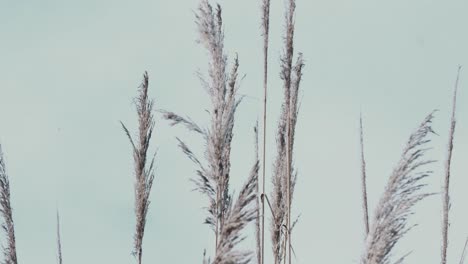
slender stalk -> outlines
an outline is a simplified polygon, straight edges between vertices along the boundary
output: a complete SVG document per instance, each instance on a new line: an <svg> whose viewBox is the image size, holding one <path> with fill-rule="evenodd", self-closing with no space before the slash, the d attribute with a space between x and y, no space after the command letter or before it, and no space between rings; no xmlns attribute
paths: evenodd
<svg viewBox="0 0 468 264"><path fill-rule="evenodd" d="M363 130L362 113L360 116L360 135L361 165L361 181L362 185L363 205L364 221L365 233L365 237L367 237L369 230L368 208L367 194L366 177L366 164L364 156L364 147Z"/></svg>
<svg viewBox="0 0 468 264"><path fill-rule="evenodd" d="M467 247L468 243L468 237L465 242L465 243L462 253L461 258L459 264L463 264L465 262L466 252Z"/></svg>
<svg viewBox="0 0 468 264"><path fill-rule="evenodd" d="M287 251L286 249L288 241L287 237L288 238L287 234L286 234L286 238L283 242L283 247L284 249L283 254L284 252L283 259L283 264L286 264L287 262ZM287 233L288 232L287 227L286 225L285 230L284 232Z"/></svg>
<svg viewBox="0 0 468 264"><path fill-rule="evenodd" d="M264 59L263 63L264 71L264 80L263 84L264 88L263 121L263 136L262 171L262 222L261 226L262 230L261 237L261 252L260 263L264 264L264 255L265 221L265 203L264 199L265 191L265 179L266 171L265 167L266 163L266 138L267 106L267 92L268 70L268 55L269 33L269 26L270 4L270 0L263 0L262 13L262 23L264 43L263 54L264 52Z"/></svg>
<svg viewBox="0 0 468 264"><path fill-rule="evenodd" d="M9 178L6 171L6 167L1 145L0 146L0 208L0 212L4 220L2 227L6 234L7 238L6 246L3 246L4 258L5 264L17 264L17 260L16 245L14 225L10 197L10 187Z"/></svg>
<svg viewBox="0 0 468 264"><path fill-rule="evenodd" d="M146 218L150 203L149 198L154 178L154 166L155 154L148 166L147 158L147 154L149 147L150 141L155 124L152 112L154 103L148 96L149 78L147 73L145 72L142 83L139 88L139 93L136 99L136 106L139 124L138 139L137 146L129 131L123 123L121 123L122 127L126 134L133 148L133 153L135 172L135 182L134 186L135 202L136 229L134 236L134 249L133 253L136 257L139 264L142 264L142 246L146 222Z"/></svg>
<svg viewBox="0 0 468 264"><path fill-rule="evenodd" d="M288 250L288 255L289 259L288 263L291 264L291 202L292 198L291 191L291 159L292 149L291 151L292 141L291 129L292 123L292 111L291 107L292 105L291 98L289 94L287 106L288 115L287 120L287 135L286 154L287 162L286 166L287 186L287 211L286 228L287 226L286 234L286 238ZM291 90L291 84L293 48L294 24L294 20L295 0L289 0L289 7L287 19L288 19L287 23L286 52L286 62L289 69L286 79L287 85L289 90Z"/></svg>
<svg viewBox="0 0 468 264"><path fill-rule="evenodd" d="M256 193L257 196L255 200L256 214L255 224L256 246L256 250L257 264L261 264L262 259L261 238L262 233L261 232L261 221L260 217L261 213L261 209L259 203L259 197L260 191L258 182L257 178ZM259 162L259 153L258 128L258 120L254 128L255 142L255 160Z"/></svg>
<svg viewBox="0 0 468 264"><path fill-rule="evenodd" d="M448 147L448 152L446 161L445 166L445 174L443 190L443 212L442 235L442 241L441 264L447 264L448 237L450 197L449 196L450 173L452 153L454 145L453 144L454 135L456 124L456 119L455 115L456 111L456 102L458 86L459 79L461 68L459 65L455 85L452 106L451 122L450 125Z"/></svg>
<svg viewBox="0 0 468 264"><path fill-rule="evenodd" d="M287 157L286 155L287 161L286 171L287 179L287 222L286 239L288 247L289 264L290 262L291 264L291 235L290 231L291 227L291 176L291 151L290 147L291 143L291 109L290 107L291 103L289 102L288 114L287 131Z"/></svg>
<svg viewBox="0 0 468 264"><path fill-rule="evenodd" d="M57 217L57 231L56 229L57 235L57 252L58 264L62 264L62 246L61 242L60 227L60 219L59 212L57 209L56 219Z"/></svg>

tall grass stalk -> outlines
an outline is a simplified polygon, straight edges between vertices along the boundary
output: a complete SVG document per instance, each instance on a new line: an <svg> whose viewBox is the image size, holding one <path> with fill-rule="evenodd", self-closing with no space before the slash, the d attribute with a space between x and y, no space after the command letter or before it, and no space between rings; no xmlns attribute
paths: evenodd
<svg viewBox="0 0 468 264"><path fill-rule="evenodd" d="M293 67L293 59L294 49L293 45L295 0L290 0L285 14L286 22L285 51L281 58L281 69L280 76L283 81L284 96L277 134L277 155L273 169L273 178L272 205L274 218L271 224L271 231L273 251L275 264L280 264L282 259L286 261L286 253L289 252L289 261L291 261L291 246L290 237L291 223L290 219L291 205L296 178L292 168L292 157L294 141L295 127L297 119L298 109L298 94L304 63L301 53Z"/></svg>
<svg viewBox="0 0 468 264"><path fill-rule="evenodd" d="M453 142L456 124L456 103L458 87L461 66L459 66L458 69L452 101L452 109L450 126L449 133L448 149L447 158L445 164L445 173L443 191L443 211L442 234L441 264L447 264L448 236L449 220L450 198L449 194L450 176L451 163L453 148Z"/></svg>
<svg viewBox="0 0 468 264"><path fill-rule="evenodd" d="M464 247L462 253L459 264L463 264L465 261L466 254L466 250L468 245L468 237L465 241Z"/></svg>
<svg viewBox="0 0 468 264"><path fill-rule="evenodd" d="M291 263L291 231L290 233L291 225L291 183L291 145L292 141L291 134L291 101L289 101L287 105L288 105L287 115L286 152L287 163L286 164L286 173L287 181L286 179L287 191L287 209L286 228L287 226L285 241L285 246L287 243L288 247L289 264ZM286 58L286 65L283 64L284 69L288 72L283 76L286 83L289 78L291 78L291 72L290 70L292 65L293 47L293 40L294 26L293 17L295 6L294 0L289 0L289 11L286 16L287 20L287 34L286 39L287 43ZM286 258L284 258L284 263L286 263ZM291 50L291 54L289 54L289 50ZM291 43L289 47L288 46L289 43ZM286 250L284 252L286 255ZM287 84L289 86L291 85Z"/></svg>
<svg viewBox="0 0 468 264"><path fill-rule="evenodd" d="M60 229L60 217L59 212L57 209L56 220L57 227L56 230L57 248L57 256L58 264L62 264L62 247Z"/></svg>
<svg viewBox="0 0 468 264"><path fill-rule="evenodd" d="M363 128L362 113L360 116L360 148L361 154L361 177L362 191L363 203L362 208L363 206L363 212L364 216L363 216L365 232L365 236L366 238L369 232L369 225L368 208L367 195L366 174L366 164L364 154L364 141Z"/></svg>
<svg viewBox="0 0 468 264"><path fill-rule="evenodd" d="M259 203L260 191L258 182L257 181L257 185L256 194L257 196L255 200L255 204L257 211L255 222L255 226L256 246L256 259L258 264L262 264L262 233L261 226L262 228L261 217L260 205ZM258 128L258 121L254 128L255 142L255 160L259 161L259 153Z"/></svg>
<svg viewBox="0 0 468 264"><path fill-rule="evenodd" d="M270 0L262 0L262 33L264 42L263 49L264 61L263 59L264 77L263 84L264 88L263 113L263 135L262 168L262 191L261 200L262 204L261 241L261 253L259 263L264 263L264 258L265 226L265 193L266 165L266 139L267 135L266 131L267 113L267 101L268 71L268 58L269 30L270 8Z"/></svg>
<svg viewBox="0 0 468 264"><path fill-rule="evenodd" d="M185 118L171 112L164 112L164 118L171 121L173 126L179 124L201 135L205 141L205 151L206 165L200 161L197 157L183 141L179 139L179 145L184 153L198 166L197 177L194 181L199 191L207 196L209 201L208 216L205 221L213 230L215 234L215 257L212 263L247 263L250 259L251 253L236 250L235 246L243 239L239 232L249 223L257 218L257 209L253 200L257 199L258 177L258 159L247 181L234 203L229 187L231 160L231 145L233 134L235 112L241 100L236 96L239 88L238 79L238 71L239 63L237 56L229 74L227 70L227 57L224 52L224 36L222 18L222 11L219 5L215 8L206 0L201 0L196 16L196 23L198 27L200 43L207 49L210 58L208 68L209 82L201 77L203 84L211 99L211 120L209 128L202 128L189 118Z"/></svg>
<svg viewBox="0 0 468 264"><path fill-rule="evenodd" d="M154 103L148 96L149 78L146 72L143 76L143 81L139 88L138 95L136 99L136 107L139 125L138 130L138 141L135 143L129 131L123 123L121 123L122 127L126 134L132 146L135 171L135 183L134 185L135 199L136 228L134 236L134 249L133 253L136 257L139 264L142 264L142 246L146 222L146 218L150 202L149 198L154 178L154 168L155 154L148 165L147 154L155 123L152 112Z"/></svg>
<svg viewBox="0 0 468 264"><path fill-rule="evenodd" d="M361 260L361 264L389 264L392 250L395 245L411 228L407 226L408 217L412 214L412 207L419 201L431 194L421 191L426 184L421 181L433 173L422 169L434 161L424 159L424 155L428 149L427 145L430 141L428 138L428 134L433 132L431 125L434 113L430 113L424 120L415 132L411 134L400 160L390 177L383 194L380 199L375 211L374 216L366 242L365 250ZM404 260L404 256L395 263L400 263Z"/></svg>
<svg viewBox="0 0 468 264"><path fill-rule="evenodd" d="M13 219L11 203L10 198L10 187L9 178L7 174L4 156L1 145L0 146L0 205L1 207L0 212L3 218L2 228L5 232L6 236L6 245L3 246L4 258L4 264L17 264L16 242L15 237L14 223Z"/></svg>

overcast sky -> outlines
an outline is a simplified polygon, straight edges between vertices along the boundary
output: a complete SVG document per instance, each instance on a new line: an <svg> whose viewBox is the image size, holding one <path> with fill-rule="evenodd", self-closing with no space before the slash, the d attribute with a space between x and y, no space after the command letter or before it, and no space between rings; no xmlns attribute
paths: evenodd
<svg viewBox="0 0 468 264"><path fill-rule="evenodd" d="M194 15L198 0L162 1L87 0L75 1L45 0L41 1L0 0L0 137L11 182L12 201L16 232L19 263L55 263L55 214L57 207L61 214L64 263L134 263L131 255L135 222L133 210L133 163L131 149L118 121L123 121L133 132L137 128L133 100L145 69L150 75L150 94L156 101L156 108L170 110L191 117L202 125L208 125L209 100L197 78L196 71L206 72L207 54L196 41L197 37ZM301 108L296 132L295 165L299 173L292 215L302 215L293 235L293 244L297 257L294 263L358 263L363 247L363 226L361 209L358 123L359 111L363 111L368 177L369 204L371 214L410 134L430 111L438 108L434 124L438 136L434 135L430 157L441 160L431 167L436 172L428 181L428 191L439 192L442 184L443 160L446 154L451 98L458 65L468 65L468 2L464 0L414 0L410 1L340 0L318 1L297 0L295 49L303 53L306 61L301 92ZM171 127L156 113L157 121L152 150L158 150L156 177L144 241L144 263L201 263L203 249L213 256L213 234L203 222L207 203L201 194L193 191L194 166L177 147L176 136L186 140L197 153L203 154L203 141L183 129ZM260 24L260 0L219 1L223 7L226 50L231 59L238 52L241 73L247 74L239 92L247 97L237 111L232 157L232 186L237 190L247 177L253 160L254 149L252 128L261 114L262 80L262 43ZM468 172L464 159L468 154L468 68L461 72L458 115L451 185L451 223L449 237L449 263L457 263L468 231L468 213L466 209ZM438 263L441 241L441 196L435 195L418 204L410 222L420 224L402 240L395 250L396 258L412 250L407 263ZM282 43L284 3L272 0L270 47L267 166L269 176L275 151L275 129L282 97L279 65ZM253 247L252 240L247 240L243 247ZM266 255L271 259L270 243Z"/></svg>

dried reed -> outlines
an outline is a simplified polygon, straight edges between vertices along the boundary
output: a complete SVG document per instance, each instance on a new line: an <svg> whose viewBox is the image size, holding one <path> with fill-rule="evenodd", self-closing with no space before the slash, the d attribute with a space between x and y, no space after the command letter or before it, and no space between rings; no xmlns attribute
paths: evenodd
<svg viewBox="0 0 468 264"><path fill-rule="evenodd" d="M62 246L61 242L60 227L60 220L59 211L57 210L56 218L57 222L56 234L57 244L57 254L58 264L62 264L63 263L62 258Z"/></svg>
<svg viewBox="0 0 468 264"><path fill-rule="evenodd" d="M262 0L262 25L264 45L263 47L264 59L263 63L264 73L264 81L263 83L264 87L263 122L263 140L262 163L262 193L261 198L262 205L261 222L261 253L257 263L264 263L264 248L265 226L265 203L264 198L265 194L266 162L266 139L267 105L267 95L268 73L268 55L269 33L270 6L270 0Z"/></svg>
<svg viewBox="0 0 468 264"><path fill-rule="evenodd" d="M361 182L362 186L363 204L362 206L363 208L364 217L365 237L367 237L369 230L368 207L367 196L366 175L366 164L364 156L364 139L363 130L362 113L360 116L360 134L361 166Z"/></svg>
<svg viewBox="0 0 468 264"><path fill-rule="evenodd" d="M416 203L431 194L419 191L427 184L422 183L423 179L430 175L433 171L425 171L421 169L434 161L424 159L424 155L428 149L426 146L430 141L427 137L429 133L433 133L431 126L433 115L431 112L425 119L414 133L411 135L403 152L400 160L390 177L384 192L376 208L374 216L366 242L365 250L361 260L361 264L386 264L390 263L391 251L400 238L412 228L407 226L407 222L408 218L412 213L411 209ZM396 262L400 263L405 259L405 255Z"/></svg>
<svg viewBox="0 0 468 264"><path fill-rule="evenodd" d="M134 249L133 253L136 257L139 264L142 262L142 245L146 222L146 218L150 203L149 198L154 178L154 164L155 156L154 154L148 167L147 154L153 130L155 124L152 111L154 103L151 99L148 98L148 82L149 80L147 72L143 76L143 81L139 88L139 93L136 99L136 107L139 125L137 146L125 125L122 122L122 127L131 143L133 149L133 153L135 172L135 183L134 185L135 199L136 228L134 236Z"/></svg>
<svg viewBox="0 0 468 264"><path fill-rule="evenodd" d="M16 243L15 238L14 223L12 214L12 210L10 198L10 185L8 176L6 171L6 167L1 145L0 146L0 204L1 208L0 211L4 221L2 224L2 227L6 234L7 240L6 245L3 246L4 258L4 263L9 264L17 264Z"/></svg>
<svg viewBox="0 0 468 264"><path fill-rule="evenodd" d="M451 162L453 147L453 143L454 135L456 124L456 115L455 117L456 109L456 101L457 97L458 85L461 68L462 67L458 67L457 77L456 79L453 97L452 108L451 121L450 125L449 134L448 150L447 157L445 165L445 174L443 190L443 211L442 234L441 264L446 264L447 262L448 237L449 219L450 198L449 193L450 174Z"/></svg>
<svg viewBox="0 0 468 264"><path fill-rule="evenodd" d="M294 50L293 44L294 28L294 22L295 0L290 0L286 13L286 25L285 48L283 56L281 58L281 71L280 75L283 82L284 96L284 100L277 133L277 156L274 164L273 173L273 180L272 205L274 217L271 226L273 251L275 264L279 264L286 254L286 250L289 249L289 263L291 260L291 244L290 240L291 220L290 222L291 203L296 180L296 176L292 168L292 158L295 130L295 126L297 121L298 107L298 97L299 87L302 75L302 69L304 65L302 54L300 54L294 66L292 65Z"/></svg>
<svg viewBox="0 0 468 264"><path fill-rule="evenodd" d="M207 196L210 204L208 208L208 216L205 221L213 230L215 234L215 257L213 263L248 263L251 253L238 251L233 248L242 240L240 232L248 222L255 220L257 213L255 203L258 180L258 159L247 182L242 189L234 204L229 190L231 142L232 143L235 112L241 100L237 98L238 84L238 71L239 63L236 56L230 74L227 73L227 57L224 52L224 35L222 25L222 10L218 4L215 10L208 1L202 0L196 14L196 22L200 36L199 41L207 49L210 59L208 70L209 82L202 78L202 83L210 96L212 106L210 128L203 129L190 119L182 117L171 112L164 112L164 118L171 121L171 125L183 125L192 131L201 134L206 142L205 156L207 165L203 164L182 140L178 139L182 151L200 168L196 171L198 176L194 181L199 191Z"/></svg>
<svg viewBox="0 0 468 264"><path fill-rule="evenodd" d="M255 200L255 204L257 211L255 222L255 226L256 246L256 255L257 263L260 264L262 263L262 233L261 229L262 225L261 220L261 213L260 208L259 199L261 196L258 181L256 191L257 198ZM259 161L258 146L258 121L255 127L254 126L255 144L255 158L258 162Z"/></svg>
<svg viewBox="0 0 468 264"><path fill-rule="evenodd" d="M226 212L226 219L220 237L220 241L215 259L214 259L213 264L245 264L250 262L250 252L245 252L237 250L234 250L235 246L245 238L239 232L250 222L256 219L258 210L255 201L257 197L256 189L258 188L258 177L259 163L257 159L254 165L247 181L241 190L235 204Z"/></svg>

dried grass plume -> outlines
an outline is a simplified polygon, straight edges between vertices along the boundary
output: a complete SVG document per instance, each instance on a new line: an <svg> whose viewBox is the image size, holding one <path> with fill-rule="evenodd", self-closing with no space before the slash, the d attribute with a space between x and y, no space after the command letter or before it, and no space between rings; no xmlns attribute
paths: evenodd
<svg viewBox="0 0 468 264"><path fill-rule="evenodd" d="M433 133L431 126L433 115L431 112L424 120L415 132L411 135L403 152L400 160L389 179L384 192L375 210L374 216L366 242L365 250L361 260L361 264L387 264L392 263L390 259L392 250L395 245L411 227L407 225L408 218L412 213L411 209L417 202L431 194L421 191L426 184L422 182L424 178L428 177L433 171L423 170L426 166L434 161L424 159L424 155L428 149L427 144L431 141L427 138L429 133ZM404 256L395 263L400 263L404 260Z"/></svg>
<svg viewBox="0 0 468 264"><path fill-rule="evenodd" d="M142 245L146 222L146 218L150 203L149 198L154 178L154 164L155 156L154 154L148 165L147 151L148 152L150 141L155 124L152 111L154 102L148 98L148 82L149 78L147 73L145 72L142 83L139 88L139 93L136 99L136 106L139 126L138 131L138 141L135 143L129 131L122 122L122 126L132 146L135 171L135 183L134 185L135 199L136 228L134 236L134 249L133 253L136 257L139 264L142 262Z"/></svg>
<svg viewBox="0 0 468 264"><path fill-rule="evenodd" d="M62 247L60 229L60 217L58 209L57 211L56 217L57 225L56 231L57 247L57 256L58 264L62 264L63 260L62 255Z"/></svg>
<svg viewBox="0 0 468 264"><path fill-rule="evenodd" d="M209 57L208 73L209 79L201 78L202 84L208 93L211 100L211 108L209 112L211 119L210 125L206 128L202 128L189 118L185 118L172 112L164 112L164 118L170 121L172 125L182 125L194 132L201 135L205 141L205 161L199 159L184 141L178 139L180 148L198 167L197 176L194 180L198 190L209 199L208 214L204 222L211 227L215 234L215 255L213 263L247 263L250 259L250 253L235 250L235 246L242 240L240 232L248 223L256 218L257 212L255 204L258 180L258 160L249 178L235 201L229 189L231 162L231 145L233 134L235 112L241 100L236 94L239 88L238 77L239 60L235 58L232 68L228 72L227 57L224 51L224 36L222 18L222 9L218 4L215 9L207 0L201 1L196 14L196 22L199 33L199 41L207 50Z"/></svg>
<svg viewBox="0 0 468 264"><path fill-rule="evenodd" d="M1 145L0 146L0 204L1 208L0 210L3 220L2 227L6 235L6 245L3 246L4 258L4 264L17 264L16 243L15 236L14 223L12 214L12 210L10 198L10 185L8 176L6 171L6 167Z"/></svg>
<svg viewBox="0 0 468 264"><path fill-rule="evenodd" d="M273 185L272 198L272 213L274 216L271 223L271 235L274 258L276 264L280 263L285 258L286 252L289 252L289 262L291 259L291 243L289 239L291 234L291 207L296 179L296 175L292 167L293 153L295 130L299 108L298 103L299 88L302 76L302 71L304 64L302 54L300 53L293 67L294 45L293 47L294 31L294 22L295 0L290 0L285 14L286 24L285 46L283 54L281 58L281 69L280 76L283 81L283 88L284 98L276 137L277 143L277 155L274 164L272 181Z"/></svg>

